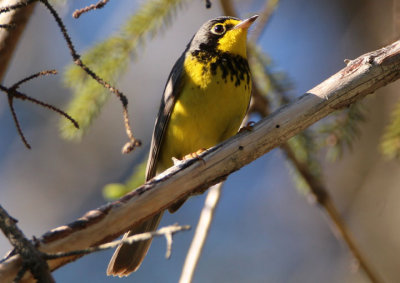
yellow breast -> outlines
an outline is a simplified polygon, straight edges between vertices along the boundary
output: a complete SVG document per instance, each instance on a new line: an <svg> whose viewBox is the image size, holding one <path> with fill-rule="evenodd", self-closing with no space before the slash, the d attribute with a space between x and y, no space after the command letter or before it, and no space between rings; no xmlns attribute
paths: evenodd
<svg viewBox="0 0 400 283"><path fill-rule="evenodd" d="M169 123L162 143L157 171L166 169L172 165L171 157L180 159L186 155L203 148L209 148L236 134L245 115L250 101L251 87L250 73L246 59L240 56L226 54L222 56L215 56L209 59L207 54L187 54L184 64L184 85L172 111Z"/></svg>

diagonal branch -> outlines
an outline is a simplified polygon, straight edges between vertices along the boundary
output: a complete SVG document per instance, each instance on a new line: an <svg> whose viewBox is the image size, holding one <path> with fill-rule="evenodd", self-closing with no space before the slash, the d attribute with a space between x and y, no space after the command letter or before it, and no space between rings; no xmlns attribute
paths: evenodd
<svg viewBox="0 0 400 283"><path fill-rule="evenodd" d="M9 106L15 126L19 135L20 136L22 141L26 147L26 148L31 149L31 147L29 143L24 135L16 113L15 110L13 103L14 96L13 96L10 94L8 94L8 102Z"/></svg>
<svg viewBox="0 0 400 283"><path fill-rule="evenodd" d="M302 163L296 156L291 147L286 142L280 146L286 156L293 164L299 172L299 173L309 186L311 191L310 194L315 202L317 202L324 210L329 219L333 224L337 232L335 235L341 237L347 246L357 262L368 277L373 283L383 282L379 275L377 273L371 266L362 254L350 232L347 228L331 198L329 193L319 179L314 176L310 171L307 165Z"/></svg>
<svg viewBox="0 0 400 283"><path fill-rule="evenodd" d="M182 271L179 281L181 283L192 282L193 276L202 251L214 216L215 210L219 201L221 194L222 187L224 183L222 182L210 188L206 198L205 203L200 215L196 230L187 254Z"/></svg>
<svg viewBox="0 0 400 283"><path fill-rule="evenodd" d="M349 63L346 67L306 93L294 101L282 107L255 125L252 131L245 131L203 153L200 161L196 159L188 160L169 169L119 200L89 212L75 222L55 229L43 235L38 242L38 249L45 253L65 252L85 248L109 241L128 230L136 224L169 207L177 200L189 195L196 191L203 190L219 182L235 171L265 154L274 148L279 146L287 140L333 112L349 105L382 87L400 78L400 40L381 49L363 55ZM0 282L9 282L13 279L20 268L20 258L17 254L3 261L0 265ZM53 270L74 260L71 258L52 260L48 262L50 269Z"/></svg>

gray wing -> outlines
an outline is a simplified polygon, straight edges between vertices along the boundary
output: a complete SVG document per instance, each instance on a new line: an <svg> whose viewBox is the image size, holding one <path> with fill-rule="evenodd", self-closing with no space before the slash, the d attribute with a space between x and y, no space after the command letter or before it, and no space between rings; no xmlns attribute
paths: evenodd
<svg viewBox="0 0 400 283"><path fill-rule="evenodd" d="M163 139L171 114L176 101L180 93L184 83L183 80L183 74L184 72L183 67L186 51L185 51L175 64L170 74L165 87L163 96L157 117L154 128L153 133L150 150L149 157L146 170L146 181L154 177L156 173L156 169L158 157L161 147Z"/></svg>

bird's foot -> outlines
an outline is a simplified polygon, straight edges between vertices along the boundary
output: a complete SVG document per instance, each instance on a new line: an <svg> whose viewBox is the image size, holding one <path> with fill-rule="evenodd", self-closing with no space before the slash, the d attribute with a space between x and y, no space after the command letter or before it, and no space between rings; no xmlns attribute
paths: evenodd
<svg viewBox="0 0 400 283"><path fill-rule="evenodd" d="M207 150L204 148L202 148L198 150L196 152L190 153L186 155L181 159L176 159L178 158L172 157L172 158L174 165L176 165L181 163L187 160L194 159L194 158L203 161L204 164L206 162L199 156Z"/></svg>
<svg viewBox="0 0 400 283"><path fill-rule="evenodd" d="M254 127L255 123L254 121L250 121L246 124L247 125L239 129L238 133L241 133L245 131L252 131Z"/></svg>

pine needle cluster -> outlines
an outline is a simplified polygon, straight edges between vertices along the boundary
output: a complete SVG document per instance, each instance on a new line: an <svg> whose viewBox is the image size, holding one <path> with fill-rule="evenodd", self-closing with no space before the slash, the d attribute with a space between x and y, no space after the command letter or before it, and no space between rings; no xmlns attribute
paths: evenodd
<svg viewBox="0 0 400 283"><path fill-rule="evenodd" d="M82 56L82 61L98 74L101 77L114 84L121 76L125 72L130 61L139 51L138 49L145 44L146 40L154 38L158 33L168 27L172 20L178 8L184 4L185 0L152 0L144 3L137 11L134 15L130 17L121 29L116 34L97 44ZM67 70L65 76L65 84L72 89L74 96L66 111L79 122L80 129L78 130L63 121L60 122L61 135L67 139L79 140L91 124L93 120L97 117L109 96L109 92L91 78L80 68L72 64Z"/></svg>

